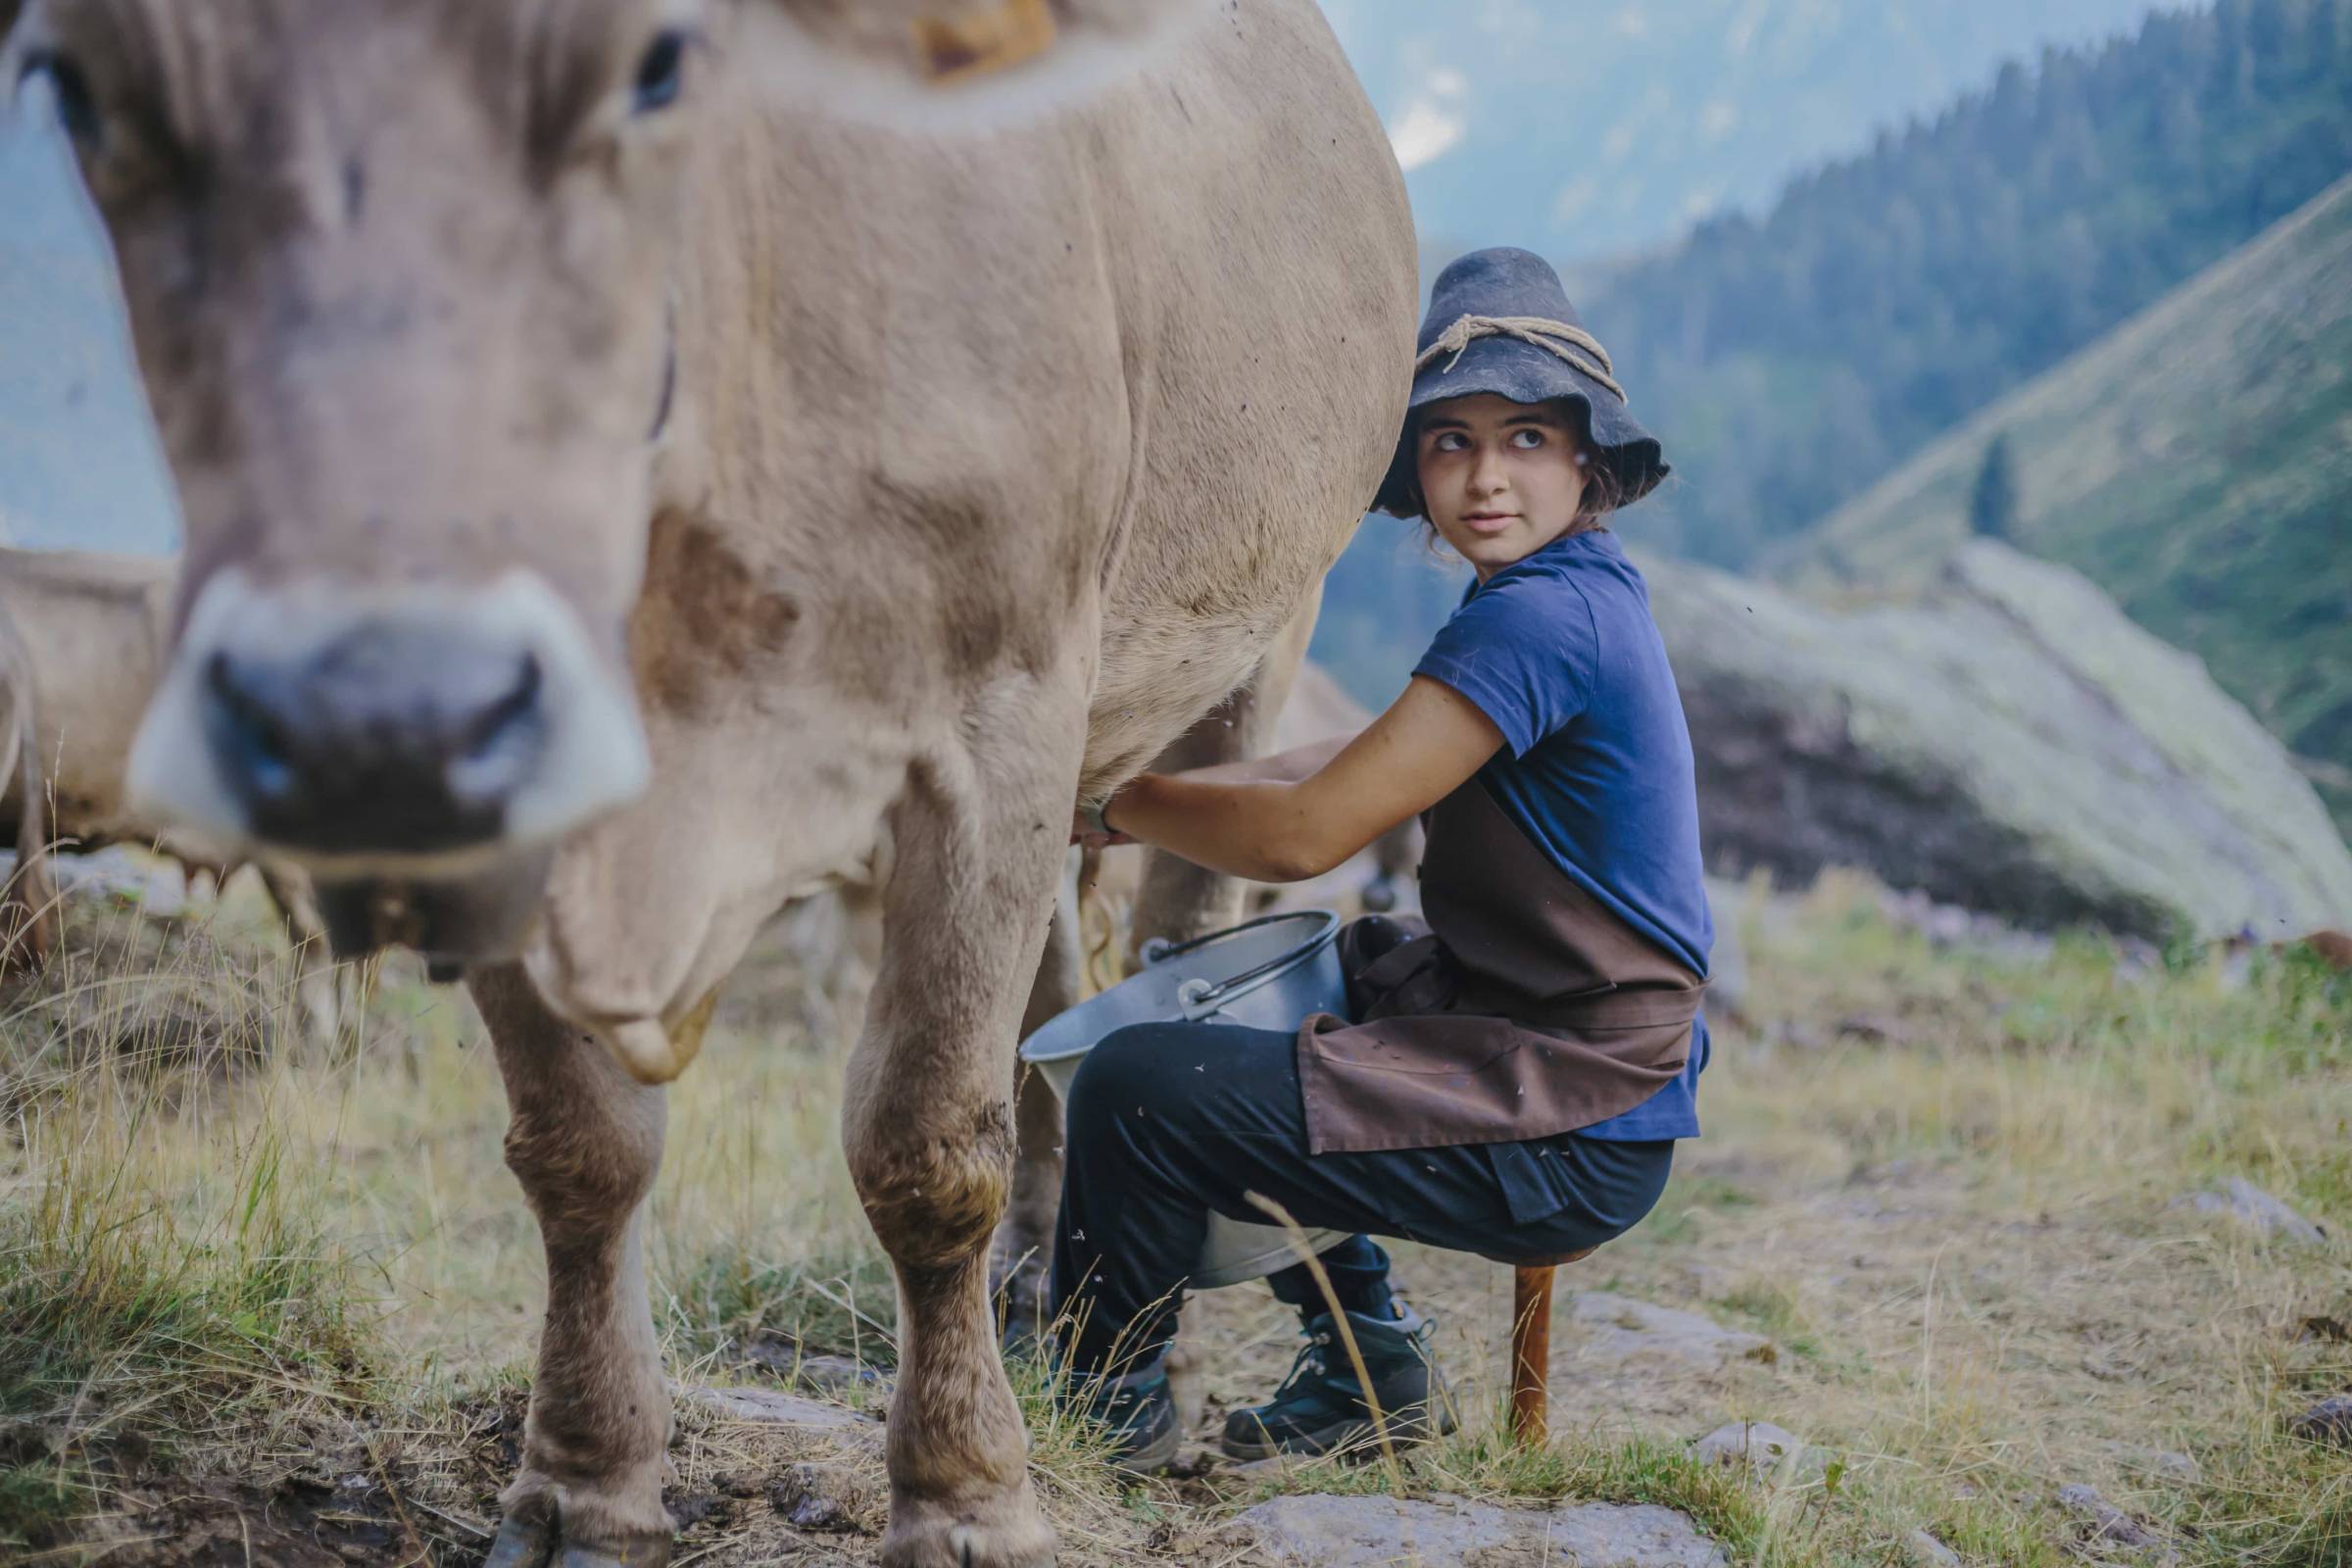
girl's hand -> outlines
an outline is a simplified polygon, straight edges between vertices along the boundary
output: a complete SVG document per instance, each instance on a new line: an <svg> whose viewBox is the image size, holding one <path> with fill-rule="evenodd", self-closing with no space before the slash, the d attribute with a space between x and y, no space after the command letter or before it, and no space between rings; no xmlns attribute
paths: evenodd
<svg viewBox="0 0 2352 1568"><path fill-rule="evenodd" d="M1081 807L1074 813L1069 843L1092 851L1138 842L1132 838L1112 828L1104 821L1101 808L1091 810Z"/></svg>
<svg viewBox="0 0 2352 1568"><path fill-rule="evenodd" d="M1399 823L1429 808L1472 777L1504 744L1497 726L1469 699L1431 677L1416 675L1394 705L1356 737L1299 749L1271 760L1174 774L1142 774L1122 788L1108 804L1108 842L1119 842L1118 826L1130 826L1147 842L1206 868L1262 882L1289 883L1323 875Z"/></svg>

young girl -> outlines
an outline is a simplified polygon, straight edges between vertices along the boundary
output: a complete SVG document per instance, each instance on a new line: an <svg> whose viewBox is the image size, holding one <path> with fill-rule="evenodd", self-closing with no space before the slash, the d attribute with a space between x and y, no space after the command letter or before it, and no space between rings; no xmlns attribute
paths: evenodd
<svg viewBox="0 0 2352 1568"><path fill-rule="evenodd" d="M1300 1225L1352 1233L1322 1258L1395 1439L1451 1429L1428 1322L1392 1294L1379 1235L1517 1261L1560 1258L1617 1237L1651 1209L1667 1178L1675 1140L1697 1135L1693 1094L1709 1046L1698 1008L1710 943L1688 730L1642 580L1601 520L1650 490L1669 471L1547 264L1528 252L1496 248L1458 260L1437 279L1399 451L1376 506L1426 523L1475 568L1476 579L1394 706L1357 736L1249 764L1138 778L1080 820L1080 837L1147 841L1205 866L1261 881L1302 880L1337 865L1410 815L1429 813L1422 887L1428 928L1372 917L1342 934L1354 1025L1324 1015L1290 1033L1183 1023L1122 1029L1098 1046L1077 1074L1067 1108L1067 1162L1054 1260L1054 1293L1069 1321L1074 1395L1109 1421L1133 1469L1164 1465L1181 1440L1161 1362L1187 1274L1200 1251L1210 1213L1263 1222L1248 1194L1274 1198ZM1371 1403L1341 1348L1329 1304L1301 1265L1269 1282L1305 1321L1306 1348L1270 1402L1230 1416L1222 1445L1235 1457L1330 1450L1369 1432Z"/></svg>

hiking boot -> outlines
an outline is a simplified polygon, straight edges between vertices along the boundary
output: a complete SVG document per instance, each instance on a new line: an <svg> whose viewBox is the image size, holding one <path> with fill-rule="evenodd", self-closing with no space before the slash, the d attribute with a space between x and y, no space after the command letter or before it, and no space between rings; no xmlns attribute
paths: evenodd
<svg viewBox="0 0 2352 1568"><path fill-rule="evenodd" d="M1392 1444L1411 1444L1455 1430L1450 1394L1431 1352L1435 1325L1399 1301L1396 1319L1378 1319L1351 1312L1346 1317L1371 1381L1372 1401L1368 1402L1331 1313L1311 1317L1304 1331L1307 1340L1281 1388L1267 1404L1228 1414L1221 1446L1226 1455L1250 1461L1279 1454L1318 1455L1378 1441L1370 1404L1377 1403Z"/></svg>
<svg viewBox="0 0 2352 1568"><path fill-rule="evenodd" d="M1144 1369L1119 1376L1072 1374L1061 1396L1065 1403L1101 1423L1112 1437L1114 1446L1106 1459L1113 1467L1139 1476L1163 1470L1176 1458L1183 1435L1162 1358Z"/></svg>

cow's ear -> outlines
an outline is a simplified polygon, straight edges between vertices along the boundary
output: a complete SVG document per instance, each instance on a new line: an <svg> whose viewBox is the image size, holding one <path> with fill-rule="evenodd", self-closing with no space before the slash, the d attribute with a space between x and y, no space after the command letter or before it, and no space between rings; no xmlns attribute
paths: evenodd
<svg viewBox="0 0 2352 1568"><path fill-rule="evenodd" d="M907 19L907 41L915 71L936 86L944 87L1024 66L1052 52L1060 26L1048 0L989 0L982 4L948 6L915 14Z"/></svg>
<svg viewBox="0 0 2352 1568"><path fill-rule="evenodd" d="M758 0L745 8L739 58L759 85L799 106L850 120L930 131L986 130L1065 108L1130 76L1186 33L1214 20L1217 0L879 0L849 7L832 0Z"/></svg>

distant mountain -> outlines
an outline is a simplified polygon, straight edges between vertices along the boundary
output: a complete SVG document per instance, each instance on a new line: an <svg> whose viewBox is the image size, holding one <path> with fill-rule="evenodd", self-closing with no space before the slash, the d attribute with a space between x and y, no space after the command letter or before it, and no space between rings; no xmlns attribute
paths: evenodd
<svg viewBox="0 0 2352 1568"><path fill-rule="evenodd" d="M1637 411L1663 437L1678 476L1646 509L1661 544L1720 564L1740 565L1825 514L1964 417L2146 306L2352 171L2352 0L2224 0L2211 10L2153 16L2135 37L2095 50L2045 53L2036 68L2004 67L1989 88L1858 157L1797 179L1764 217L1705 221L1676 250L1593 279L1578 294L1589 323L1613 350Z"/></svg>
<svg viewBox="0 0 2352 1568"><path fill-rule="evenodd" d="M1970 504L1993 442L2005 444L2015 484L2006 534L2019 548L2072 565L2103 586L2142 627L2203 658L2218 682L2304 759L2341 827L2352 832L2352 178L2345 179L2252 243L2097 343L1986 409L1783 551L1774 564L1797 582L1833 591L1847 583L1923 583L1969 527Z"/></svg>
<svg viewBox="0 0 2352 1568"><path fill-rule="evenodd" d="M2130 30L2150 8L2147 0L1626 0L1557 4L1546 0L1324 0L1324 6L1397 144L1424 235L1454 250L1506 242L1580 261L1668 243L1695 220L1731 209L1761 209L1794 172L1865 146L1873 132L1932 110L1991 74L2001 60Z"/></svg>

